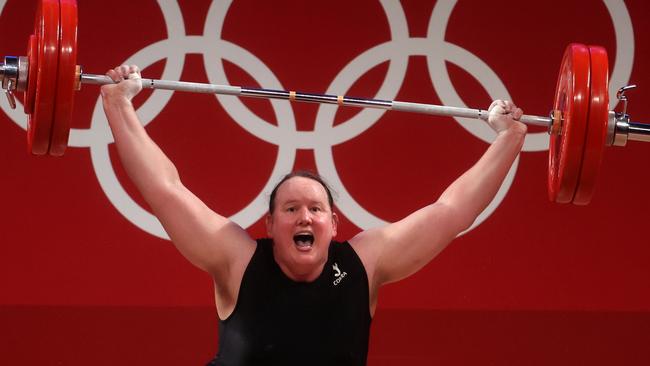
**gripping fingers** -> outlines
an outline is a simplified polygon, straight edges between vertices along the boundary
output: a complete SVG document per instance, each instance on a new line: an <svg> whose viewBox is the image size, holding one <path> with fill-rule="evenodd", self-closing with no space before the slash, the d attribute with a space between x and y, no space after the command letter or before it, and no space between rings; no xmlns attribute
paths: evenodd
<svg viewBox="0 0 650 366"><path fill-rule="evenodd" d="M496 132L500 132L509 128L523 115L523 111L510 101L498 100L494 100L491 104L488 110L489 112L488 123Z"/></svg>
<svg viewBox="0 0 650 366"><path fill-rule="evenodd" d="M135 65L131 65L128 70L127 77L129 79L141 79L140 71L139 68Z"/></svg>
<svg viewBox="0 0 650 366"><path fill-rule="evenodd" d="M108 76L116 83L118 83L127 79L141 79L140 72L138 67L134 65L122 65L110 70L105 74Z"/></svg>
<svg viewBox="0 0 650 366"><path fill-rule="evenodd" d="M106 75L116 84L103 85L102 89L102 96L123 96L129 99L129 100L139 93L142 88L141 82L139 80L141 79L139 67L132 65L122 65L107 71Z"/></svg>
<svg viewBox="0 0 650 366"><path fill-rule="evenodd" d="M523 115L523 111L514 104L514 103L510 101L498 100L493 101L488 109L489 112L504 115L510 115L513 119L517 120Z"/></svg>
<svg viewBox="0 0 650 366"><path fill-rule="evenodd" d="M116 69L112 69L107 71L106 74L109 77L116 83L118 83L122 80L123 80L122 76L118 73L117 68Z"/></svg>

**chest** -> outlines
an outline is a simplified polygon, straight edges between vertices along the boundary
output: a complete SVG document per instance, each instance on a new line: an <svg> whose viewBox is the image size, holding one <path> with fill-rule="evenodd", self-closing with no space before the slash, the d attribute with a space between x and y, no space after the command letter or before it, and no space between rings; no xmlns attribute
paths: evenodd
<svg viewBox="0 0 650 366"><path fill-rule="evenodd" d="M319 338L325 342L336 337L341 333L349 333L349 328L355 326L367 311L367 295L364 295L365 284L344 271L335 272L330 269L324 272L320 279L312 283L296 283L279 276L264 276L250 280L245 286L251 290L240 294L237 312L246 319L247 327L266 341L294 337L301 334L315 339Z"/></svg>
<svg viewBox="0 0 650 366"><path fill-rule="evenodd" d="M287 362L287 354L295 360L309 359L313 361L315 357L344 365L357 363L365 358L370 322L368 310L367 288L364 277L354 280L353 272L328 270L314 283L302 283L288 282L280 276L250 276L243 285L237 308L230 318L222 325L221 336L229 339L221 344L222 348L229 348L244 357L252 358L250 363L259 362L266 363L280 361Z"/></svg>

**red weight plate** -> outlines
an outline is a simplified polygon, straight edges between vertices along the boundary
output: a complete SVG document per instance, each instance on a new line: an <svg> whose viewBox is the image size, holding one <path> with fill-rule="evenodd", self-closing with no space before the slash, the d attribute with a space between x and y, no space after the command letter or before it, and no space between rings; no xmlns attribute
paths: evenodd
<svg viewBox="0 0 650 366"><path fill-rule="evenodd" d="M59 43L58 45L59 22L60 17L58 0L42 0L39 4L36 21L36 35L38 39L38 67L36 85L34 109L28 120L28 146L33 154L42 155L48 152L49 147L56 89Z"/></svg>
<svg viewBox="0 0 650 366"><path fill-rule="evenodd" d="M589 81L590 67L589 50L587 46L580 44L570 44L566 49L562 60L555 94L554 109L562 112L562 123L559 135L552 134L550 140L548 178L548 191L550 200L559 203L570 203L573 199L580 172L589 106Z"/></svg>
<svg viewBox="0 0 650 366"><path fill-rule="evenodd" d="M607 53L604 48L596 46L589 46L591 70L590 87L590 101L588 122L586 138L584 148L581 172L574 198L573 203L579 205L585 205L589 203L594 193L597 179L605 149L606 143L609 108L608 87L608 74L609 70Z"/></svg>
<svg viewBox="0 0 650 366"><path fill-rule="evenodd" d="M31 115L33 112L36 87L38 64L38 53L37 49L38 41L36 35L31 35L28 42L28 49L27 53L28 61L28 75L27 86L24 92L24 110L25 114Z"/></svg>
<svg viewBox="0 0 650 366"><path fill-rule="evenodd" d="M54 113L49 151L49 155L59 156L63 155L67 146L70 129L75 89L74 88L76 73L77 49L77 25L78 21L77 12L77 5L75 0L60 0L60 32L59 45L58 74Z"/></svg>

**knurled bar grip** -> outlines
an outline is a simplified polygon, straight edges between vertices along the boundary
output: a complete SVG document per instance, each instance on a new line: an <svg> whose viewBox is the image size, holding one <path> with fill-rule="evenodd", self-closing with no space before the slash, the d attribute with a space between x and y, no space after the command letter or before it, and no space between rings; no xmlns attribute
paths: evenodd
<svg viewBox="0 0 650 366"><path fill-rule="evenodd" d="M487 120L488 116L488 110L464 108L415 103L407 102L393 101L392 110L401 111L421 113L444 116L473 118L478 119ZM549 127L552 122L551 117L545 117L529 115L522 115L519 119L520 122L531 125Z"/></svg>
<svg viewBox="0 0 650 366"><path fill-rule="evenodd" d="M235 95L260 98L277 99L339 105L400 111L444 116L472 118L486 120L488 116L487 110L454 107L417 103L372 99L322 94L306 93L291 91L256 88L247 88L232 86L190 82L149 79L141 78L143 88L215 94ZM88 74L83 73L81 77L81 83L86 84L103 85L116 83L106 75ZM546 117L527 115L522 115L519 121L526 124L549 127L552 122L551 117Z"/></svg>
<svg viewBox="0 0 650 366"><path fill-rule="evenodd" d="M207 84L203 83L185 82L150 79L142 78L141 80L143 88L170 90L214 94L239 95L241 92L241 88L233 86ZM81 81L83 84L102 85L112 84L116 83L112 79L105 75L89 74L81 74Z"/></svg>

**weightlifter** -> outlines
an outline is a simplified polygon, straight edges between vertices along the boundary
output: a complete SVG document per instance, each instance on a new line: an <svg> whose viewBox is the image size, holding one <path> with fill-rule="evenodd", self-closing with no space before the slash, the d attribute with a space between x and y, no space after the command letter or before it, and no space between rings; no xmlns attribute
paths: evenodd
<svg viewBox="0 0 650 366"><path fill-rule="evenodd" d="M468 228L493 198L522 146L527 126L517 121L523 112L511 102L498 100L490 105L488 122L498 135L479 161L449 186L435 202L412 213L398 222L362 232L347 241L336 242L338 218L333 209L332 195L327 185L317 175L301 172L288 175L273 189L266 218L268 238L254 240L238 225L213 211L183 185L174 165L146 133L130 101L141 89L139 69L135 66L119 66L106 74L117 83L102 86L103 107L108 119L122 164L180 252L193 264L211 275L214 280L216 305L219 318L219 352L209 365L366 365L371 320L377 305L379 288L384 284L400 280L418 271L446 247L459 233Z"/></svg>

